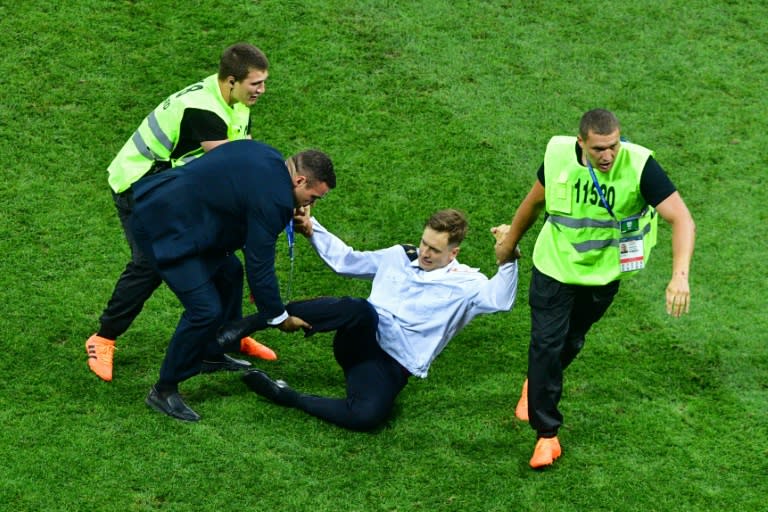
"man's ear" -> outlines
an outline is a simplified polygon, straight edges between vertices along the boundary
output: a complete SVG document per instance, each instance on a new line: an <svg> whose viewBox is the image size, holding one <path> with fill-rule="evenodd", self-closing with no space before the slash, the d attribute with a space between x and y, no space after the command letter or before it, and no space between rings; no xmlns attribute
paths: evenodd
<svg viewBox="0 0 768 512"><path fill-rule="evenodd" d="M451 250L452 255L452 259L455 259L458 255L460 251L460 246L458 246Z"/></svg>
<svg viewBox="0 0 768 512"><path fill-rule="evenodd" d="M292 177L293 185L295 187L297 187L307 182L307 177L302 175L297 175Z"/></svg>

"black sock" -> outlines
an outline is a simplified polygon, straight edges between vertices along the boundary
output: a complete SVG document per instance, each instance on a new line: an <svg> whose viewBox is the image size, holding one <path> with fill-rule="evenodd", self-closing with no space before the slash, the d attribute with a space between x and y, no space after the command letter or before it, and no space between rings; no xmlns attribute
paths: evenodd
<svg viewBox="0 0 768 512"><path fill-rule="evenodd" d="M159 381L154 385L155 389L160 395L164 397L170 394L178 392L178 383L164 383Z"/></svg>

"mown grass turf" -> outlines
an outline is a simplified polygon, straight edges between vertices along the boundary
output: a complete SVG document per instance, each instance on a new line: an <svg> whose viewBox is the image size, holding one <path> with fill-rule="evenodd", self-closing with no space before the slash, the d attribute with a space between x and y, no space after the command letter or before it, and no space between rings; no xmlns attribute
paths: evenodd
<svg viewBox="0 0 768 512"><path fill-rule="evenodd" d="M765 147L768 6L762 1L551 2L330 0L209 2L31 0L19 3L0 2L0 164L0 272L2 355L0 359L0 510L356 510L419 511L764 510L768 426L765 249L766 230ZM615 110L629 139L654 149L692 211L699 231L691 278L692 313L677 321L665 315L663 293L670 274L670 231L664 225L649 268L624 286L611 310L589 335L585 350L567 373L564 400L563 457L548 471L528 469L534 434L512 412L526 368L529 258L523 258L518 304L511 313L477 319L450 344L425 381L412 381L401 395L391 422L377 434L350 433L256 398L234 374L201 376L182 385L189 403L204 416L200 424L186 425L150 411L143 403L181 309L170 292L162 287L118 345L113 383L103 383L87 370L84 347L128 255L106 182L106 166L143 117L168 94L215 71L222 48L243 39L262 47L272 62L267 92L254 109L254 135L288 154L311 146L325 150L335 160L340 184L315 210L322 222L358 249L417 241L424 219L438 207L459 207L468 213L472 228L459 259L492 274L495 267L488 227L508 221L531 185L549 136L574 133L581 113L596 106ZM322 394L342 394L342 379L330 352L330 339L266 332L261 338L277 350L281 360L259 366L298 387ZM328 294L367 295L368 284L333 276L299 239L292 298ZM283 244L277 269L285 288L289 271ZM534 245L536 227L521 244L527 256Z"/></svg>

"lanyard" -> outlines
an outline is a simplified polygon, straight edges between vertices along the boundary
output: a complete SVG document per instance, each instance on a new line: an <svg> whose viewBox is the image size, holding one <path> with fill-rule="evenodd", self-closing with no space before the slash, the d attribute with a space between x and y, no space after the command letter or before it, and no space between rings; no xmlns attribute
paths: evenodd
<svg viewBox="0 0 768 512"><path fill-rule="evenodd" d="M291 297L292 291L292 285L294 266L294 228L293 219L291 219L285 229L286 234L288 243L288 251L290 263L289 277L288 281L287 294L287 298L289 302Z"/></svg>
<svg viewBox="0 0 768 512"><path fill-rule="evenodd" d="M294 230L293 219L291 219L285 229L287 237L288 244L289 258L293 263L294 257Z"/></svg>
<svg viewBox="0 0 768 512"><path fill-rule="evenodd" d="M601 188L598 182L594 171L592 167L588 156L586 155L587 166L592 179L594 185L600 198L602 203L605 207L613 219L618 221L612 209L607 201Z"/></svg>

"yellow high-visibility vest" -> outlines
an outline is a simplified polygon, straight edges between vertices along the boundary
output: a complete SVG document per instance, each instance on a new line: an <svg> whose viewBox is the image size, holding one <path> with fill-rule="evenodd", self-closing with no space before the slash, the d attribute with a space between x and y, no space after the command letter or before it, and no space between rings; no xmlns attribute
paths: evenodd
<svg viewBox="0 0 768 512"><path fill-rule="evenodd" d="M218 84L217 75L214 74L171 95L151 112L125 144L108 168L109 175L108 181L112 189L117 193L123 192L149 171L155 162L168 162L171 167L182 165L203 154L204 150L200 147L171 161L170 156L179 140L180 125L186 108L193 108L211 111L217 115L226 123L228 130L227 139L232 140L245 139L248 135L250 109L245 105L238 102L233 106L229 106L222 96Z"/></svg>
<svg viewBox="0 0 768 512"><path fill-rule="evenodd" d="M607 174L595 170L596 178L606 200L615 214L613 217L603 205L588 169L575 160L576 137L556 136L549 141L544 158L546 212L548 217L536 241L532 262L543 273L563 283L582 285L602 285L634 274L638 271L620 272L620 239L627 235L621 233L618 220L637 219L635 235L643 239L643 259L646 264L657 237L657 213L645 201L640 190L641 175L646 162L653 152L641 146L627 142L622 142L613 166Z"/></svg>

